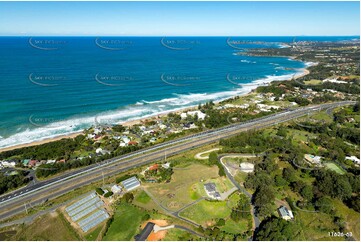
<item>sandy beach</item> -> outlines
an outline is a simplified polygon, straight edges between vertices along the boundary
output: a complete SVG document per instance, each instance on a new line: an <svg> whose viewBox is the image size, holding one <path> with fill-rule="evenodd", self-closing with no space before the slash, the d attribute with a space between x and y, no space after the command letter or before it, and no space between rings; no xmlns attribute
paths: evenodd
<svg viewBox="0 0 361 242"><path fill-rule="evenodd" d="M84 132L79 131L71 134L58 136L53 138L50 138L32 142L3 148L0 148L0 152L2 152L21 148L39 145L63 139L64 138L74 138L79 135L83 133ZM118 123L124 126L132 126L138 124L140 124L145 121L148 120L159 117L160 118L167 115L167 114L172 112L180 114L180 113L192 110L193 110L198 106L189 106L191 107L182 108L176 111L167 111L161 114L153 115L154 116L145 117L133 120ZM302 73L297 74L293 76L293 79L297 79L309 74L310 72L308 69L304 68ZM242 97L249 95L253 91L251 91L247 93L242 95L237 95L240 96L244 96ZM288 79L289 82L292 79ZM269 85L269 83L266 84Z"/></svg>

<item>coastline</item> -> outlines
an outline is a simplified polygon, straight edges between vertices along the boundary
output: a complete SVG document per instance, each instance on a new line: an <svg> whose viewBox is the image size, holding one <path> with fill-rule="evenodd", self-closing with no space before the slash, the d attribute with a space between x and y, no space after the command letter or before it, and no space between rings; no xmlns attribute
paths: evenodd
<svg viewBox="0 0 361 242"><path fill-rule="evenodd" d="M23 148L28 147L35 146L60 140L66 138L74 138L79 135L83 134L83 131L79 131L68 134L60 135L55 137L42 139L42 140L33 141L28 143L21 144L0 148L0 153L3 152ZM125 126L132 126L153 118L162 117L168 115L168 113L179 113L195 109L197 105L186 107L175 110L169 110L162 113L144 117L138 118L132 120L116 123ZM306 68L313 66L311 65L301 68L302 72L295 73L292 77L283 81L289 81L293 79L297 79L306 76L311 72ZM254 88L246 93L238 95L236 95L242 97L252 94ZM273 81L260 83L255 87L268 85ZM218 103L222 101L220 100L213 103ZM232 98L233 97L228 97L224 99ZM315 62L313 65L318 65ZM255 84L258 82L254 83Z"/></svg>

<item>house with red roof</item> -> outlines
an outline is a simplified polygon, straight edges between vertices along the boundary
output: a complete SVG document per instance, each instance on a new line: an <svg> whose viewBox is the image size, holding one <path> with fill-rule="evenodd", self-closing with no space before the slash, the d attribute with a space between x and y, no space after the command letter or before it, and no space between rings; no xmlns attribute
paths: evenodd
<svg viewBox="0 0 361 242"><path fill-rule="evenodd" d="M29 162L29 166L33 167L34 166L38 163L38 160L30 160Z"/></svg>
<svg viewBox="0 0 361 242"><path fill-rule="evenodd" d="M129 141L128 145L137 145L138 143L139 142L133 141Z"/></svg>

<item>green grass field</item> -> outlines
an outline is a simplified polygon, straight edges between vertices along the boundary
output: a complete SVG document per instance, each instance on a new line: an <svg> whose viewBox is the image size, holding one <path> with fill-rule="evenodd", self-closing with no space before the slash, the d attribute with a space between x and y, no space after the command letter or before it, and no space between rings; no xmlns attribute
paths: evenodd
<svg viewBox="0 0 361 242"><path fill-rule="evenodd" d="M225 218L229 216L231 212L231 210L227 205L226 201L208 201L204 200L190 207L183 211L180 215L189 219L195 222L204 226L208 226L213 224L215 219L220 218Z"/></svg>
<svg viewBox="0 0 361 242"><path fill-rule="evenodd" d="M151 184L147 185L146 189L153 194L162 205L173 211L177 211L178 210L197 199L202 195L194 184L214 178L218 178L218 167L215 166L211 167L195 163L191 165L184 169L175 169L170 183L156 184Z"/></svg>
<svg viewBox="0 0 361 242"><path fill-rule="evenodd" d="M295 215L296 222L300 224L302 231L299 235L295 235L295 239L300 240L329 240L331 239L328 233L330 231L338 231L338 227L333 223L333 219L329 215L322 213L313 213L297 210L297 213Z"/></svg>
<svg viewBox="0 0 361 242"><path fill-rule="evenodd" d="M142 191L136 196L135 201L136 199L136 201L141 203L146 204L151 201L151 199L147 194L146 192Z"/></svg>
<svg viewBox="0 0 361 242"><path fill-rule="evenodd" d="M86 240L90 241L94 241L97 240L98 237L104 226L100 226L100 228L98 225L98 227L90 232L84 236Z"/></svg>
<svg viewBox="0 0 361 242"><path fill-rule="evenodd" d="M183 230L175 228L167 230L166 236L161 240L166 241L180 241L178 240L185 241L196 240L198 237Z"/></svg>
<svg viewBox="0 0 361 242"><path fill-rule="evenodd" d="M247 219L243 219L238 222L236 222L230 219L227 219L225 225L221 227L221 230L230 233L237 234L241 234L244 232L248 231L248 223Z"/></svg>
<svg viewBox="0 0 361 242"><path fill-rule="evenodd" d="M313 80L305 81L303 82L307 85L318 85L322 83L322 81L321 80L311 79Z"/></svg>
<svg viewBox="0 0 361 242"><path fill-rule="evenodd" d="M357 242L358 241L360 240L360 213L357 212L352 209L349 208L339 200L334 200L333 203L336 209L336 215L344 218L346 223L346 231L348 232L352 232L353 236Z"/></svg>
<svg viewBox="0 0 361 242"><path fill-rule="evenodd" d="M326 168L335 172L342 175L346 173L337 165L335 163L329 162L330 163L326 163L324 164Z"/></svg>
<svg viewBox="0 0 361 242"><path fill-rule="evenodd" d="M17 234L10 238L10 240L40 240L44 241L49 240L61 241L72 240L70 241L77 240L81 240L81 237L77 233L61 214L55 213L51 213L40 217L35 220L34 222L27 226L26 225L22 226L17 230Z"/></svg>
<svg viewBox="0 0 361 242"><path fill-rule="evenodd" d="M117 208L113 221L109 227L107 232L103 239L107 241L120 241L118 240L124 241L133 240L135 235L137 234L140 229L141 221L142 223L142 217L147 213L136 207L126 203L121 203Z"/></svg>

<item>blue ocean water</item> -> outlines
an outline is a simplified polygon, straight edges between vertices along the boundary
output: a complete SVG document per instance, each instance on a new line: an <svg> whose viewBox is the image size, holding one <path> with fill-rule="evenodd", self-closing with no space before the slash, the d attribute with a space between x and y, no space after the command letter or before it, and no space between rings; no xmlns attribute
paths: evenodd
<svg viewBox="0 0 361 242"><path fill-rule="evenodd" d="M0 148L66 134L82 130L96 123L116 123L195 105L211 100L218 100L245 93L259 85L270 81L287 79L299 72L308 64L287 58L275 57L248 57L235 54L250 48L268 47L281 48L281 43L294 41L294 37L174 37L170 38L152 37L0 37ZM360 37L297 37L297 40L340 41Z"/></svg>

